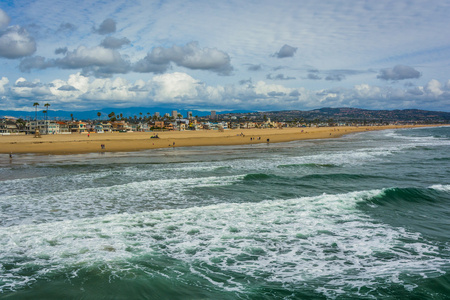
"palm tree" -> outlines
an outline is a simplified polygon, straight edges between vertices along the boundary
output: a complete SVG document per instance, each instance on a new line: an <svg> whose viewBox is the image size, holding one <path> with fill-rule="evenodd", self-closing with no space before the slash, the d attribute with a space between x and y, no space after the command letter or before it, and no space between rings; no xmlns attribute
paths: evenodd
<svg viewBox="0 0 450 300"><path fill-rule="evenodd" d="M74 118L73 119L73 114L74 113L70 114L72 122L73 122Z"/></svg>
<svg viewBox="0 0 450 300"><path fill-rule="evenodd" d="M47 110L43 110L42 112L44 116L44 121L46 124L47 116L46 118ZM47 127L46 128L47 130Z"/></svg>
<svg viewBox="0 0 450 300"><path fill-rule="evenodd" d="M35 121L37 121L37 106L39 106L39 104L40 103L36 102L32 105L35 107Z"/></svg>
<svg viewBox="0 0 450 300"><path fill-rule="evenodd" d="M98 112L97 115L100 121L101 112Z"/></svg>
<svg viewBox="0 0 450 300"><path fill-rule="evenodd" d="M108 114L108 116L110 119L110 121L115 121L116 117L115 118L115 113L114 112L110 112L112 113Z"/></svg>
<svg viewBox="0 0 450 300"><path fill-rule="evenodd" d="M48 108L50 105L49 103L45 103L44 105L46 108L46 134L48 134L48 122L47 124L48 116Z"/></svg>

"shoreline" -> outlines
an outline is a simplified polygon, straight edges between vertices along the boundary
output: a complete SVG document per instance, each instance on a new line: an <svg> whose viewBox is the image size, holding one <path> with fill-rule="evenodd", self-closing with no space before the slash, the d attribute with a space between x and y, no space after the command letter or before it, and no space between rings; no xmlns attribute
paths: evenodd
<svg viewBox="0 0 450 300"><path fill-rule="evenodd" d="M358 126L322 127L283 128L261 129L232 129L221 132L212 130L202 131L178 131L158 132L96 133L45 135L39 138L29 135L12 135L0 136L0 154L24 154L59 155L110 152L130 152L153 149L180 147L238 145L268 143L278 143L299 140L307 140L331 138L338 138L348 134L371 131L376 131L392 129L401 129L444 126L442 125L389 125L385 126ZM149 138L157 133L160 138ZM103 150L101 144L105 145Z"/></svg>

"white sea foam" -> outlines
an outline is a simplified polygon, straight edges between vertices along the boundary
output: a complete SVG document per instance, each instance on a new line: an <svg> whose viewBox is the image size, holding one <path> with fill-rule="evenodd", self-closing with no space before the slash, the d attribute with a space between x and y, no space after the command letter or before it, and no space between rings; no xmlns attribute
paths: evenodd
<svg viewBox="0 0 450 300"><path fill-rule="evenodd" d="M267 157L258 159L245 159L224 161L220 162L202 163L205 168L209 168L226 167L237 171L241 170L243 171L250 170L254 171L259 170L270 170L272 171L281 165L290 165L311 164L324 165L326 164L339 166L350 165L362 165L376 161L382 161L383 157L390 155L401 150L398 146L391 146L393 147L372 148L353 150L339 150L326 152L319 154L305 153L285 155L271 155Z"/></svg>
<svg viewBox="0 0 450 300"><path fill-rule="evenodd" d="M119 214L87 219L68 220L59 222L0 227L0 243L2 247L0 262L4 264L14 264L14 268L7 270L0 267L0 276L4 283L0 289L6 290L44 276L46 272L74 269L72 276L76 276L76 269L106 263L112 268L119 268L123 262L143 255L163 255L191 265L191 269L209 276L207 272L202 272L202 266L214 266L218 272L243 274L257 280L262 272L266 274L265 280L282 283L287 287L320 278L326 290L324 294L337 295L341 287L357 288L376 286L378 278L385 282L399 281L398 274L412 272L429 276L449 262L435 255L439 250L435 244L428 242L418 233L392 227L375 221L357 209L357 203L380 194L380 190L335 195L325 195L287 200L265 201L259 203L227 204L130 214ZM217 283L229 289L239 289L240 285L231 278L227 283ZM24 276L22 271L32 263L39 272Z"/></svg>
<svg viewBox="0 0 450 300"><path fill-rule="evenodd" d="M0 222L3 226L47 222L53 222L58 220L71 219L118 213L127 211L134 212L173 207L174 202L178 205L186 200L186 205L199 199L190 190L208 187L230 185L242 179L244 175L234 175L232 176L216 176L188 178L159 179L155 177L150 180L136 181L128 183L103 187L85 187L81 184L76 189L59 192L53 192L24 195L0 196L0 205L5 208L0 212Z"/></svg>
<svg viewBox="0 0 450 300"><path fill-rule="evenodd" d="M364 165L371 162L378 162L383 160L383 157L391 155L401 150L400 146L391 146L393 147L366 148L348 151L349 150L337 151L332 151L319 154L308 154L299 156L287 157L274 163L279 164L281 160L285 164L326 164L339 166L343 166L347 165L352 166Z"/></svg>
<svg viewBox="0 0 450 300"><path fill-rule="evenodd" d="M450 185L436 184L437 185L433 185L429 187L429 188L441 191L450 192Z"/></svg>
<svg viewBox="0 0 450 300"><path fill-rule="evenodd" d="M385 136L406 141L407 142L411 142L411 146L441 146L450 145L450 140L446 138L443 138L431 136L406 136L401 134L401 132L393 131L392 132L388 131L386 133L385 131Z"/></svg>
<svg viewBox="0 0 450 300"><path fill-rule="evenodd" d="M167 257L179 261L193 273L221 289L232 291L243 290L242 277L257 281L273 281L287 289L305 285L332 299L344 291L372 291L381 285L392 283L403 285L405 289L414 289L414 285L402 282L403 274L410 274L430 278L448 270L449 263L442 251L450 252L447 246L429 241L418 233L402 228L395 228L374 219L359 209L358 203L384 192L379 190L260 202L258 189L243 193L247 182L254 187L259 181L243 180L247 174L261 173L295 177L301 173L310 174L317 172L307 164L342 166L377 166L378 162L391 160L390 156L419 145L441 145L448 142L433 138L420 141L394 138L381 140L374 132L374 141L355 138L351 145L344 140L309 142L306 148L285 146L281 152L276 145L261 146L258 153L249 151L251 147L242 147L242 153L223 154L208 161L183 162L172 153L171 164L127 163L126 159L118 166L102 163L71 168L62 167L62 174L52 165L42 165L34 178L2 181L0 197L0 246L0 292L29 284L51 272L66 272L68 277L76 277L81 269L105 264L115 276L123 276L125 272L133 272L132 265L150 275L170 276L162 271L156 271L139 264L140 259ZM267 187L261 185L261 197L284 197L276 191L269 193L274 184L269 176ZM449 191L449 185L437 184L429 188L444 191ZM288 170L276 167L290 164L307 166ZM286 188L288 197L300 190ZM319 185L312 195L322 191ZM255 201L255 203L230 203L234 202ZM325 173L332 173L335 169L327 169ZM370 296L361 292L362 299ZM45 175L47 166L51 172ZM238 190L233 194L234 184ZM178 268L172 272L183 272Z"/></svg>

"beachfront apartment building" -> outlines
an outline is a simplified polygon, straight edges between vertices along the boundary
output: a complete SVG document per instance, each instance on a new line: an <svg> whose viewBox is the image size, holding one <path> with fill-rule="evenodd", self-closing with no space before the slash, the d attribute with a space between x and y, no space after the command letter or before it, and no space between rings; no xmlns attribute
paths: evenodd
<svg viewBox="0 0 450 300"><path fill-rule="evenodd" d="M132 126L128 123L124 121L116 121L112 122L112 130L115 131L132 131Z"/></svg>
<svg viewBox="0 0 450 300"><path fill-rule="evenodd" d="M253 122L247 122L242 124L241 124L240 128L244 128L249 129L255 128L259 125L257 123Z"/></svg>
<svg viewBox="0 0 450 300"><path fill-rule="evenodd" d="M160 128L160 129L164 128L164 121L155 121L153 125L154 128Z"/></svg>
<svg viewBox="0 0 450 300"><path fill-rule="evenodd" d="M134 123L130 123L132 124L129 124L130 129L129 131L135 132L140 130L140 128L139 124Z"/></svg>
<svg viewBox="0 0 450 300"><path fill-rule="evenodd" d="M25 128L27 132L32 133L36 132L37 129L42 134L56 134L60 133L60 126L57 122L49 120L35 120L27 122Z"/></svg>
<svg viewBox="0 0 450 300"><path fill-rule="evenodd" d="M56 122L50 122L47 127L47 129L46 133L49 134L59 134L60 132L60 125Z"/></svg>
<svg viewBox="0 0 450 300"><path fill-rule="evenodd" d="M98 123L93 126L93 131L96 133L104 133L103 125L100 123Z"/></svg>
<svg viewBox="0 0 450 300"><path fill-rule="evenodd" d="M82 133L87 132L87 123L85 122L80 121L76 121L74 122L70 122L69 124L69 128L71 133Z"/></svg>
<svg viewBox="0 0 450 300"><path fill-rule="evenodd" d="M59 133L63 134L67 134L70 133L70 128L68 123L63 121L58 121L56 122L59 126Z"/></svg>
<svg viewBox="0 0 450 300"><path fill-rule="evenodd" d="M99 124L101 125L104 132L112 132L113 127L111 123L109 122L103 122Z"/></svg>
<svg viewBox="0 0 450 300"><path fill-rule="evenodd" d="M169 130L170 131L174 130L175 128L173 123L169 122L165 122L165 129Z"/></svg>
<svg viewBox="0 0 450 300"><path fill-rule="evenodd" d="M145 122L141 122L140 124L139 122L139 130L142 131L150 131L150 128L149 123Z"/></svg>
<svg viewBox="0 0 450 300"><path fill-rule="evenodd" d="M201 124L203 125L203 129L208 130L223 130L228 129L228 124L225 122L221 122L215 123L208 122Z"/></svg>

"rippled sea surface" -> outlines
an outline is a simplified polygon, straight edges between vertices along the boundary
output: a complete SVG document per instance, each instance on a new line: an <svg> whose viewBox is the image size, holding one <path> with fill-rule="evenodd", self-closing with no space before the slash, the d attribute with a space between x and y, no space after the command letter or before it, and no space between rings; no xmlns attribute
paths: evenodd
<svg viewBox="0 0 450 300"><path fill-rule="evenodd" d="M365 132L334 139L240 146L177 148L128 153L87 154L64 156L15 155L11 162L7 156L0 157L0 299L406 299L450 299L450 127Z"/></svg>

